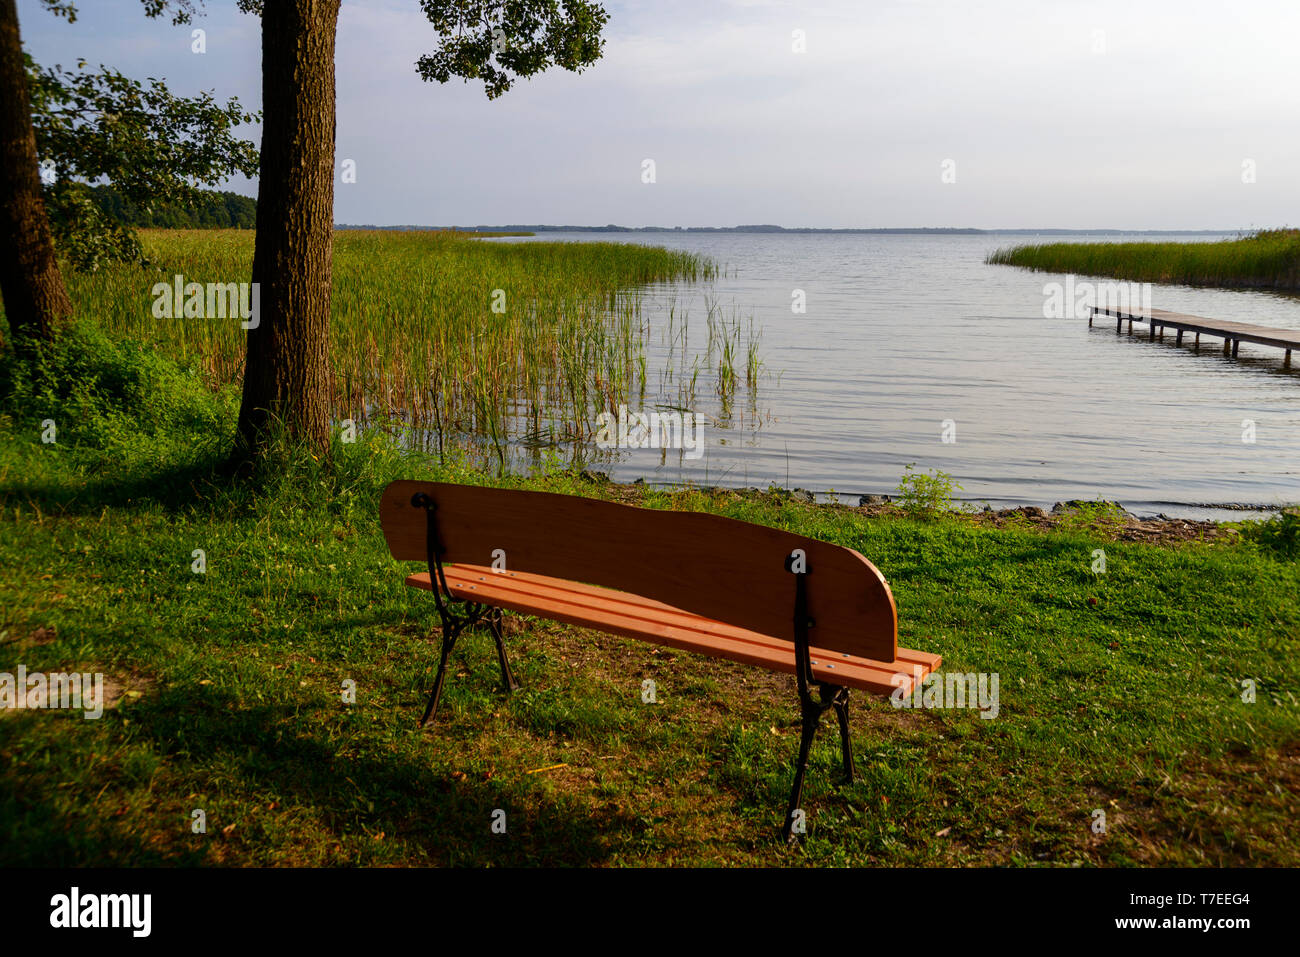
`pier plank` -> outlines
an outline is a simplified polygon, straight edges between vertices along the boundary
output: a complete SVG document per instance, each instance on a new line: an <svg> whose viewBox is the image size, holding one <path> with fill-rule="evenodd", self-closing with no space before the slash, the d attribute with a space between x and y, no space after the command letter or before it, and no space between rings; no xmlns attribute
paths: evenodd
<svg viewBox="0 0 1300 957"><path fill-rule="evenodd" d="M1184 331L1195 333L1197 347L1203 334L1224 339L1224 351L1236 358L1241 341L1283 349L1286 353L1284 360L1289 367L1291 350L1300 348L1300 330L1291 330L1233 321L1214 319L1160 309L1151 309L1144 312L1133 312L1107 307L1093 307L1090 318L1101 315L1116 319L1118 333L1120 323L1128 320L1130 333L1134 322L1148 324L1149 338L1155 339L1158 329L1162 337L1165 327L1178 331L1177 343L1181 344Z"/></svg>

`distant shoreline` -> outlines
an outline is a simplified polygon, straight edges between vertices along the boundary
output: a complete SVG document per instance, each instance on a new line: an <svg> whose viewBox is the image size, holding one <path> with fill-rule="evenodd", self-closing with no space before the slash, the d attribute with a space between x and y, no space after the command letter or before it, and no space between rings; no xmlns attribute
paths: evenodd
<svg viewBox="0 0 1300 957"><path fill-rule="evenodd" d="M950 508L937 513L950 520L968 522L979 527L1033 527L1047 532L1084 526L1110 529L1118 539L1163 544L1236 535L1241 522L1263 521L1259 514L1278 515L1296 506L1248 506L1236 504L1203 507L1244 513L1237 517L1195 517L1164 514L1137 515L1118 502L1073 500L1048 507L1006 504L995 508L983 500L953 499ZM875 518L907 518L901 496L814 493L806 489L772 486L767 489L670 482L631 481L611 479L606 472L584 471L580 477L617 501L639 505L647 491L694 492L710 496L755 501L779 501L812 509L847 510ZM984 501L984 509L973 507Z"/></svg>
<svg viewBox="0 0 1300 957"><path fill-rule="evenodd" d="M335 224L335 230L444 231L463 233L547 233L551 232L704 234L731 233L796 235L809 234L930 235L1109 235L1123 236L1146 235L1208 235L1246 234L1255 230L1241 228L1181 230L1134 229L1016 228L996 229L965 227L837 228L802 227L785 227L772 225L706 226L679 227L653 226L630 227L612 224L600 226L547 225L531 224L453 226L348 224Z"/></svg>
<svg viewBox="0 0 1300 957"><path fill-rule="evenodd" d="M1047 524L1058 524L1062 517L1080 511L1102 510L1112 517L1141 528L1160 530L1166 528L1224 526L1245 521L1259 521L1300 507L1300 501L1288 504L1269 504L1230 502L1129 501L1127 505L1117 499L1074 499L1039 505L1020 500L963 496L951 498L954 515L990 520L1029 518ZM866 514L893 514L900 509L904 497L896 487L885 493L815 491L799 486L787 487L775 484L766 487L699 483L689 480L659 480L647 476L615 478L605 471L590 468L581 472L581 479L628 496L638 495L647 490L674 491L690 490L712 495L729 495L760 500L774 497L813 506L854 507ZM1189 511L1220 514L1194 516Z"/></svg>

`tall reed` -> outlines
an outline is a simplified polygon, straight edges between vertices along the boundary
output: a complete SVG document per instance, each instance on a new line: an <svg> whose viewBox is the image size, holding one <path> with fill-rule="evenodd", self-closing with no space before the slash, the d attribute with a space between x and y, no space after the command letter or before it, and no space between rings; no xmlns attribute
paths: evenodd
<svg viewBox="0 0 1300 957"><path fill-rule="evenodd" d="M1300 228L1262 231L1243 238L1217 242L1123 242L1030 244L998 249L986 258L987 263L1018 266L1034 270L1107 277L1137 282L1157 282L1204 286L1273 289L1283 291L1300 291Z"/></svg>
<svg viewBox="0 0 1300 957"><path fill-rule="evenodd" d="M641 288L652 283L713 279L717 269L709 260L688 252L621 243L489 243L450 233L345 230L335 234L331 319L332 406L336 417L362 421L389 417L447 436L475 436L485 439L503 464L503 444L525 435L584 436L597 409L628 401L638 376L644 389L646 327L641 318ZM253 232L155 230L142 235L151 267L119 266L69 278L70 292L79 312L116 333L157 346L180 359L196 362L215 387L239 382L247 336L237 319L154 318L152 287L180 273L186 282L247 282L251 277Z"/></svg>

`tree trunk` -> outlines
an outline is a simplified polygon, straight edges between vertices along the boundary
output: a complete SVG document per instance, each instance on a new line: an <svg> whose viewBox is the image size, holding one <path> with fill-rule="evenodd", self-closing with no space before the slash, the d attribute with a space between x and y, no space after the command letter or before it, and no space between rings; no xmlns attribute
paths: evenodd
<svg viewBox="0 0 1300 957"><path fill-rule="evenodd" d="M37 339L52 340L57 323L73 311L59 270L42 194L35 139L15 0L0 0L0 293L15 347Z"/></svg>
<svg viewBox="0 0 1300 957"><path fill-rule="evenodd" d="M335 128L335 40L340 0L278 0L265 4L262 19L263 131L252 281L258 285L260 304L257 326L248 329L246 365L235 458L246 462L264 456L273 437L304 444L323 455L330 443L329 398L331 388L328 347L332 268L333 191Z"/></svg>

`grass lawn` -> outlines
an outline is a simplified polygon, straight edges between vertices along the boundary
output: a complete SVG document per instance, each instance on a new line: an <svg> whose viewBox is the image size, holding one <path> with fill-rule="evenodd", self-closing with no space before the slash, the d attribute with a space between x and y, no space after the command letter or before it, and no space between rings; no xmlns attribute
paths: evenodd
<svg viewBox="0 0 1300 957"><path fill-rule="evenodd" d="M1300 771L1299 565L1277 534L1172 546L1118 542L1106 522L1088 514L1054 529L985 526L968 517L925 520L799 503L781 495L610 487L558 471L500 480L402 452L378 435L336 448L331 466L293 459L260 486L234 484L213 467L233 430L234 399L156 355L85 332L40 374L8 363L0 378L9 411L0 421L0 671L102 671L112 686L112 705L98 721L68 711L0 711L0 864L60 865L723 864L1300 865L1294 826ZM858 548L890 579L900 612L900 645L943 654L945 670L999 674L1000 712L900 710L856 694L852 708L859 781L839 787L838 743L828 721L816 742L804 795L810 832L801 852L786 852L777 839L799 736L793 678L509 614L506 631L521 691L502 695L490 635L475 631L460 641L438 719L425 731L415 727L437 662L437 621L430 595L406 589L377 526L377 492L390 478L423 476L635 499L652 508L709 510ZM660 704L641 704L642 679L655 679ZM40 441L45 418L58 422L57 442ZM191 833L194 810L206 812L206 834ZM494 810L506 811L506 834L491 832ZM1106 573L1092 572L1096 548L1106 550ZM205 551L206 574L192 571L194 549ZM342 702L346 681L355 682L356 704ZM1094 831L1094 810L1105 811L1105 833Z"/></svg>

